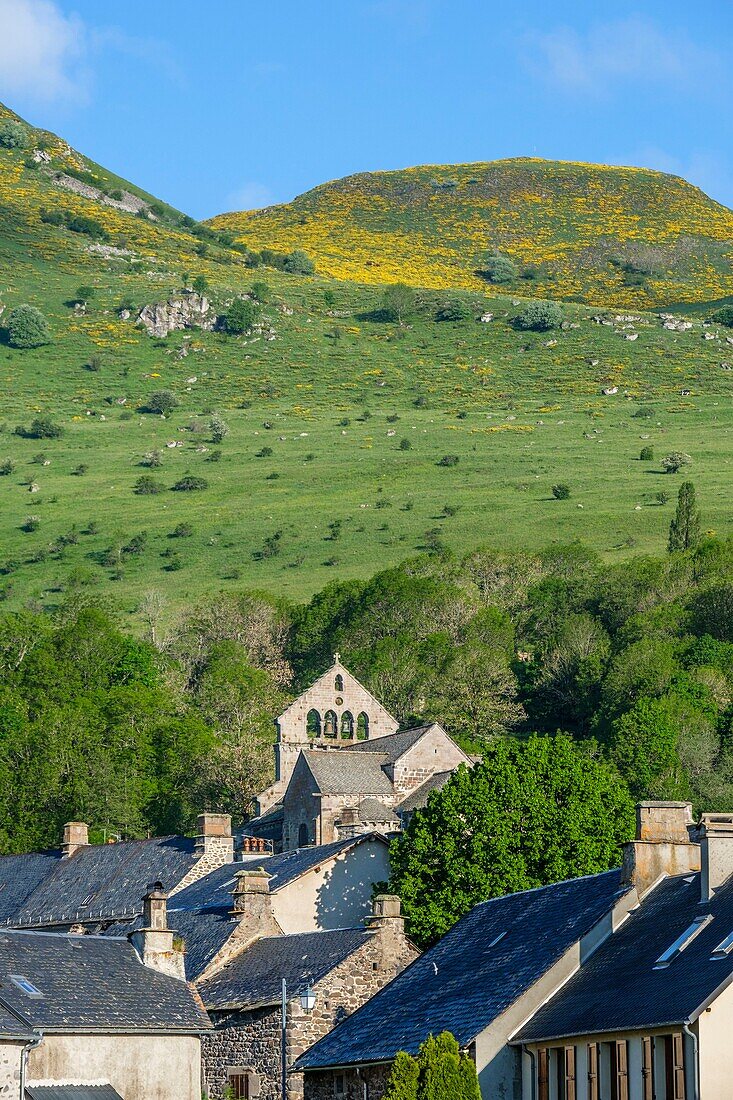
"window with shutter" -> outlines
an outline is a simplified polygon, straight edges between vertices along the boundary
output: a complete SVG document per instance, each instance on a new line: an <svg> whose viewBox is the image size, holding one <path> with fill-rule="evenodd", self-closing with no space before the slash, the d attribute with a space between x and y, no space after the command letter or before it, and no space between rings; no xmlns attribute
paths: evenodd
<svg viewBox="0 0 733 1100"><path fill-rule="evenodd" d="M629 1100L628 1065L628 1043L624 1040L611 1043L611 1084L612 1100Z"/></svg>
<svg viewBox="0 0 733 1100"><path fill-rule="evenodd" d="M599 1048L597 1043L590 1043L587 1048L587 1062L588 1068L587 1072L588 1084L588 1100L599 1100Z"/></svg>
<svg viewBox="0 0 733 1100"><path fill-rule="evenodd" d="M672 1037L672 1046L674 1079L673 1083L674 1087L673 1096L673 1100L685 1100L686 1091L685 1085L684 1042L682 1033L674 1033Z"/></svg>
<svg viewBox="0 0 733 1100"><path fill-rule="evenodd" d="M655 1100L655 1087L653 1051L653 1042L651 1037L642 1037L642 1100Z"/></svg>
<svg viewBox="0 0 733 1100"><path fill-rule="evenodd" d="M545 1048L540 1048L537 1053L538 1094L537 1095L537 1100L549 1100L549 1051Z"/></svg>
<svg viewBox="0 0 733 1100"><path fill-rule="evenodd" d="M564 1092L565 1100L576 1100L576 1051L574 1046L569 1046L564 1048Z"/></svg>

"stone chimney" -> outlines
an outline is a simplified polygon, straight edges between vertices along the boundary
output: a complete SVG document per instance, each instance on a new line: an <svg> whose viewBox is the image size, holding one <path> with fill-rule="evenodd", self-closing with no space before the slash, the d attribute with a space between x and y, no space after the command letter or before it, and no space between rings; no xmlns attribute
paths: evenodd
<svg viewBox="0 0 733 1100"><path fill-rule="evenodd" d="M88 846L89 842L88 837L88 827L86 823L80 822L67 822L64 826L62 849L62 858L68 858L81 847Z"/></svg>
<svg viewBox="0 0 733 1100"><path fill-rule="evenodd" d="M733 815L709 813L701 816L702 845L701 902L707 902L712 898L715 892L733 873Z"/></svg>
<svg viewBox="0 0 733 1100"><path fill-rule="evenodd" d="M691 840L690 830L693 824L691 803L682 802L641 802L636 807L636 839L624 845L623 882L635 886L640 899L662 875L678 875L699 871L701 866L700 846Z"/></svg>
<svg viewBox="0 0 733 1100"><path fill-rule="evenodd" d="M404 919L401 915L401 905L400 898L395 895L379 894L373 900L373 913L366 921L367 928L371 931L384 931L397 936L404 936Z"/></svg>
<svg viewBox="0 0 733 1100"><path fill-rule="evenodd" d="M161 882L157 882L150 887L143 900L143 927L130 933L129 938L144 965L167 975L185 981L184 952L174 946L174 931L168 928L167 917L167 904L168 894L164 891Z"/></svg>
<svg viewBox="0 0 733 1100"><path fill-rule="evenodd" d="M242 929L247 935L258 936L280 934L281 931L273 915L270 887L270 874L261 867L254 867L237 871L235 875L235 885L232 892L233 904L229 912L231 916L239 920Z"/></svg>
<svg viewBox="0 0 733 1100"><path fill-rule="evenodd" d="M208 813L198 814L197 823L197 835L195 845L195 854L205 860L210 869L233 862L234 858L234 844L231 825L231 816L226 814Z"/></svg>
<svg viewBox="0 0 733 1100"><path fill-rule="evenodd" d="M333 822L339 839L354 837L363 831L359 817L359 811L358 806L344 806L341 810L338 818Z"/></svg>

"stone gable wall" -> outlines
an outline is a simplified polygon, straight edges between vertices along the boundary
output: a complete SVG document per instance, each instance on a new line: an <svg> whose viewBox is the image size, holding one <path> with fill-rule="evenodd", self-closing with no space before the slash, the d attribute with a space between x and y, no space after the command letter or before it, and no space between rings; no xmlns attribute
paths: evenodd
<svg viewBox="0 0 733 1100"><path fill-rule="evenodd" d="M356 1069L329 1070L305 1073L304 1100L335 1100L336 1094L335 1087L337 1076L343 1084L343 1092L339 1094L339 1100L364 1100L365 1095L371 1100L382 1100L386 1090L392 1063L360 1067L358 1075Z"/></svg>
<svg viewBox="0 0 733 1100"><path fill-rule="evenodd" d="M447 734L436 728L427 733L401 757L395 763L392 777L396 790L403 795L415 789L436 773L454 770L462 763L466 763L466 756Z"/></svg>

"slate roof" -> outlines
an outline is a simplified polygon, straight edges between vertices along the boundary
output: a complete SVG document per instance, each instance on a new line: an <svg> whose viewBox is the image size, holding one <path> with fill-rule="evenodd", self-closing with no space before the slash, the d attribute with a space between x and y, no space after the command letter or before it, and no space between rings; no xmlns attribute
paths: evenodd
<svg viewBox="0 0 733 1100"><path fill-rule="evenodd" d="M111 1084L67 1084L39 1085L27 1084L25 1088L26 1096L33 1100L123 1100Z"/></svg>
<svg viewBox="0 0 733 1100"><path fill-rule="evenodd" d="M700 905L700 875L672 877L660 882L613 936L608 939L562 989L516 1036L517 1042L609 1031L634 1030L682 1024L694 1020L721 987L733 980L733 955L719 959L711 959L712 950L733 931L733 879L722 885L709 904ZM655 961L691 924L695 917L711 914L713 919L667 968L654 970Z"/></svg>
<svg viewBox="0 0 733 1100"><path fill-rule="evenodd" d="M392 783L381 767L389 763L388 753L357 753L353 750L333 749L309 749L301 753L315 779L321 793L372 795L376 797L393 797L394 791Z"/></svg>
<svg viewBox="0 0 733 1100"><path fill-rule="evenodd" d="M341 929L284 936L266 937L258 940L210 979L200 984L199 993L207 1009L249 1008L280 1003L282 978L286 979L289 997L295 997L327 974L362 946L373 933L360 929Z"/></svg>
<svg viewBox="0 0 733 1100"><path fill-rule="evenodd" d="M41 857L47 862L38 864L38 856L5 858L30 861L25 872L28 878L37 875L39 879L14 911L5 913L4 921L17 927L58 925L102 919L116 919L133 917L142 910L142 899L152 881L161 881L165 889L170 890L181 880L196 860L193 839L177 836L104 845L91 845L80 848L68 858L61 858L60 852ZM11 889L16 872L14 864L0 869ZM0 899L5 891L0 888Z"/></svg>
<svg viewBox="0 0 733 1100"><path fill-rule="evenodd" d="M361 801L358 808L359 820L363 823L378 823L399 825L399 819L393 810L377 799L369 797Z"/></svg>
<svg viewBox="0 0 733 1100"><path fill-rule="evenodd" d="M439 941L371 999L298 1059L298 1070L391 1060L400 1049L414 1054L428 1034L451 1030L462 1047L467 1045L541 977L560 957L607 913L627 888L622 887L620 869L485 901L476 906Z"/></svg>
<svg viewBox="0 0 733 1100"><path fill-rule="evenodd" d="M26 1023L1 1005L0 1006L0 1040L11 1038L16 1038L31 1039L33 1035L30 1025Z"/></svg>
<svg viewBox="0 0 733 1100"><path fill-rule="evenodd" d="M346 748L345 752L374 753L385 754L388 758L388 763L393 764L428 732L436 723L426 725L384 736L358 742L350 745Z"/></svg>
<svg viewBox="0 0 733 1100"><path fill-rule="evenodd" d="M12 919L31 894L51 872L59 861L61 855L60 851L48 851L44 852L4 856L0 857L0 924Z"/></svg>
<svg viewBox="0 0 733 1100"><path fill-rule="evenodd" d="M143 966L133 947L125 940L89 935L80 936L4 929L0 931L0 994L5 1005L31 1026L49 1031L154 1031L201 1032L210 1026L193 993L186 983ZM41 997L29 996L14 984L9 975L22 975L41 991Z"/></svg>
<svg viewBox="0 0 733 1100"><path fill-rule="evenodd" d="M455 772L449 770L432 774L421 786L412 791L396 808L398 813L411 812L426 805L429 795L432 791L441 789L448 781Z"/></svg>

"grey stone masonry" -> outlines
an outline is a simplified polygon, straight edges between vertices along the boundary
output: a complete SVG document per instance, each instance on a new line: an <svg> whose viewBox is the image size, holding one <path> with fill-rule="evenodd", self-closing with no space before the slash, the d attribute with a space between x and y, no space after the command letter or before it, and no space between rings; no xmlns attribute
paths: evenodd
<svg viewBox="0 0 733 1100"><path fill-rule="evenodd" d="M333 1100L337 1097L341 1100L364 1100L365 1095L371 1100L381 1100L385 1094L392 1063L362 1066L358 1071L354 1068L345 1068L341 1070L330 1070L305 1073L304 1100Z"/></svg>

